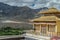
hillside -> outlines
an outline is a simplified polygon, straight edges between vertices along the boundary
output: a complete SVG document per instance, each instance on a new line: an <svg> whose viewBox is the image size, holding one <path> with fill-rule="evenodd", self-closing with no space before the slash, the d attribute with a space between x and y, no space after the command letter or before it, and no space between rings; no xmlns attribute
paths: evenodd
<svg viewBox="0 0 60 40"><path fill-rule="evenodd" d="M32 29L32 25L30 24L28 24L28 22L29 20L27 19L31 19L35 18L42 15L36 14L42 10L44 10L49 9L47 7L36 9L32 9L28 7L25 6L23 7L11 6L0 2L0 28L3 27L13 27L23 29L29 28L27 29ZM24 22L19 24L9 23L1 23L8 20L10 20L13 21L11 20L15 21ZM27 22L27 23L26 23L26 22Z"/></svg>
<svg viewBox="0 0 60 40"><path fill-rule="evenodd" d="M23 7L11 6L0 2L0 19L2 20L7 19L14 20L25 21L25 20L35 18L35 17L40 10L44 10L49 8L46 7L38 9L32 9L25 6Z"/></svg>

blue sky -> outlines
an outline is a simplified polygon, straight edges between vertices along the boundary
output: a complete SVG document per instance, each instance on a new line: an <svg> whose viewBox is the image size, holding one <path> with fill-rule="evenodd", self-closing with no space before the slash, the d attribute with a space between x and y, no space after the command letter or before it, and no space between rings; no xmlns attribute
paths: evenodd
<svg viewBox="0 0 60 40"><path fill-rule="evenodd" d="M60 9L60 0L0 0L0 2L2 2L8 4L12 6L17 6L22 7L23 6L27 6L33 9L36 9L44 7L54 7L58 9Z"/></svg>

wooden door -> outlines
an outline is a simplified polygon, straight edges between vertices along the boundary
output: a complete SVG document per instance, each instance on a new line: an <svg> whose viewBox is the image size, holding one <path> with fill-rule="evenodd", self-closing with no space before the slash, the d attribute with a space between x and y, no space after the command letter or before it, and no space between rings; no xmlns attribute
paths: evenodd
<svg viewBox="0 0 60 40"><path fill-rule="evenodd" d="M41 26L41 32L42 34L46 34L46 24L45 26Z"/></svg>

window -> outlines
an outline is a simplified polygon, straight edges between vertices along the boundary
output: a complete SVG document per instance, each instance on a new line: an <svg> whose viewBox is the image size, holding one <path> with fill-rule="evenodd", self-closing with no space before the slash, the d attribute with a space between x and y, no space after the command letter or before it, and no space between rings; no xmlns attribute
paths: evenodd
<svg viewBox="0 0 60 40"><path fill-rule="evenodd" d="M55 25L48 25L48 31L51 32L55 32Z"/></svg>

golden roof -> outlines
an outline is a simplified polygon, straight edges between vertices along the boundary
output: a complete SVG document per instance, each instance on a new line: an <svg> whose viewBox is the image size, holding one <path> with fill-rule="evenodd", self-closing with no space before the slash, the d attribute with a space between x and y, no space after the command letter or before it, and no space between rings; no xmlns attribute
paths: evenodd
<svg viewBox="0 0 60 40"><path fill-rule="evenodd" d="M57 17L55 16L44 16L31 20L34 21L56 21Z"/></svg>
<svg viewBox="0 0 60 40"><path fill-rule="evenodd" d="M50 9L40 11L39 13L60 13L60 11L55 8L48 8Z"/></svg>

